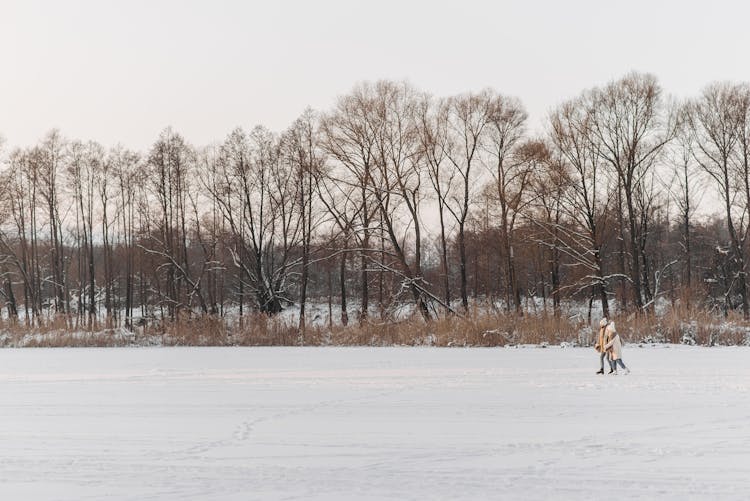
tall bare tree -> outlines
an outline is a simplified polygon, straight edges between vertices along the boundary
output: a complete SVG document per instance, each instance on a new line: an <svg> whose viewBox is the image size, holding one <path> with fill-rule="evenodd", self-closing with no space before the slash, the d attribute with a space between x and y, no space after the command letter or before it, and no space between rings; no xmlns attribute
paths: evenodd
<svg viewBox="0 0 750 501"><path fill-rule="evenodd" d="M454 192L456 184L457 171L449 165L448 155L450 138L448 123L449 108L444 101L438 101L426 94L421 97L417 107L417 131L421 145L421 153L426 166L426 173L433 190L438 209L440 240L440 255L443 286L443 295L445 304L451 305L450 275L448 257L448 232L446 218L447 207ZM465 247L464 242L464 260L462 282L466 282ZM468 299L463 300L467 293L464 289L462 296L465 311L468 308ZM465 230L460 233L459 239L465 239Z"/></svg>
<svg viewBox="0 0 750 501"><path fill-rule="evenodd" d="M566 203L562 206L573 226L556 234L563 242L561 249L575 265L583 267L586 271L582 282L575 285L579 291L582 287L592 288L592 295L598 294L604 316L609 316L608 285L608 276L605 272L602 252L605 241L604 223L608 207L607 183L597 142L591 139L591 117L584 100L577 99L565 103L551 113L550 120L550 137L552 143L569 167L568 172L569 188L566 192Z"/></svg>
<svg viewBox="0 0 750 501"><path fill-rule="evenodd" d="M643 182L661 156L665 146L674 138L677 131L676 117L670 113L662 96L662 91L655 77L649 74L632 73L601 88L596 88L584 94L590 109L590 131L597 150L616 178L623 197L628 226L629 250L631 259L630 276L633 289L633 298L639 311L644 307L641 239L643 235L640 229L640 216L636 202L639 190L644 189Z"/></svg>
<svg viewBox="0 0 750 501"><path fill-rule="evenodd" d="M743 197L745 182L742 177L744 166L740 153L740 163L737 162L741 138L744 131L744 96L748 91L747 86L724 83L717 83L706 87L700 96L689 104L688 120L694 143L694 157L701 167L714 181L722 200L726 224L730 239L731 255L736 264L736 272L725 294L726 302L730 301L730 294L736 284L738 290L745 318L750 318L746 273L747 263L745 252L748 230L745 204L736 202Z"/></svg>
<svg viewBox="0 0 750 501"><path fill-rule="evenodd" d="M485 148L488 156L487 167L492 176L499 213L500 242L504 257L506 280L506 308L514 307L517 313L521 313L521 292L516 279L514 248L514 230L518 216L528 202L530 175L540 152L541 145L534 141L522 143L527 115L518 99L497 95L493 101L489 130Z"/></svg>
<svg viewBox="0 0 750 501"><path fill-rule="evenodd" d="M458 232L457 237L459 254L460 294L464 311L468 311L466 234L466 221L480 185L480 173L477 168L481 161L482 145L489 135L488 127L506 127L510 124L500 122L509 119L513 121L523 120L520 116L509 115L506 110L500 109L509 101L488 89L479 93L459 95L443 101L441 112L447 131L444 143L444 153L449 161L450 169L448 175L449 180L457 179L454 187L452 182L445 188L445 207L456 222Z"/></svg>
<svg viewBox="0 0 750 501"><path fill-rule="evenodd" d="M340 98L332 111L321 118L321 146L335 166L327 171L332 184L348 186L345 190L335 189L341 194L346 194L344 198L355 202L356 207L352 209L356 218L348 223L338 225L348 229L344 235L356 238L360 263L360 321L364 321L369 316L369 275L371 239L373 231L372 225L378 211L371 186L375 159L376 130L372 129L375 122L372 98L372 85L362 84L355 87L351 93ZM341 265L345 265L344 256Z"/></svg>
<svg viewBox="0 0 750 501"><path fill-rule="evenodd" d="M319 204L315 201L317 181L322 174L322 169L324 158L319 147L319 139L317 133L317 118L314 112L308 108L292 125L284 134L281 139L284 155L293 173L297 196L297 201L301 230L301 272L299 301L300 307L298 328L303 336L306 329L306 309L308 285L310 274L311 255L312 251L311 246L313 234L321 219L321 212Z"/></svg>

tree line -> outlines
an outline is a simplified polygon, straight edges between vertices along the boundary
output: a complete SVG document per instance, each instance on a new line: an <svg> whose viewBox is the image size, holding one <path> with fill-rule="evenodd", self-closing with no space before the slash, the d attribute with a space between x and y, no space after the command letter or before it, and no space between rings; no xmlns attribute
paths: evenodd
<svg viewBox="0 0 750 501"><path fill-rule="evenodd" d="M235 129L220 143L198 148L167 127L145 153L65 138L55 129L32 147L4 150L0 184L0 298L4 303L4 321L33 327L61 321L71 328L126 327L198 316L244 317L251 313L276 315L294 304L301 332L307 327L310 301L328 306L327 321L341 323L395 320L404 307L428 321L442 315L467 315L474 307L499 308L520 316L535 311L561 316L565 302L588 303L588 309L652 315L658 302L727 315L733 310L750 317L747 278L750 207L750 84L715 83L685 102L669 98L651 74L631 73L604 86L588 89L552 109L540 131L531 131L522 101L490 89L438 99L404 82L359 83L325 112L307 110L280 134L259 126L251 130Z"/></svg>

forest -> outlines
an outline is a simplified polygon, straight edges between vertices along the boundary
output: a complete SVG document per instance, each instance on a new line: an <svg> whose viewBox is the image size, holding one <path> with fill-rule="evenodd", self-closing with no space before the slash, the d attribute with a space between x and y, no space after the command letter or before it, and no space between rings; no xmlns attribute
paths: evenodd
<svg viewBox="0 0 750 501"><path fill-rule="evenodd" d="M590 88L552 108L541 127L532 127L522 101L491 89L445 97L432 96L403 81L361 82L326 111L306 110L284 131L235 129L214 145L192 146L179 132L166 127L146 152L69 138L54 129L29 148L0 148L0 260L2 325L8 332L130 332L183 333L183 342L229 342L268 344L362 343L499 344L527 341L581 340L581 329L602 315L621 318L634 337L662 333L665 341L722 342L708 325L742 324L750 318L748 279L750 211L750 83L713 82L691 99L672 99L653 75L633 72L602 86Z"/></svg>

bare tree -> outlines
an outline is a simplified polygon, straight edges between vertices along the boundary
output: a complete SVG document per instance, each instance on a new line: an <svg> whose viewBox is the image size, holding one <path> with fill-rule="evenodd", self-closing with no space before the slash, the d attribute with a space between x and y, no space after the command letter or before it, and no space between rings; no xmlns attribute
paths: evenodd
<svg viewBox="0 0 750 501"><path fill-rule="evenodd" d="M680 244L683 255L683 269L682 284L683 296L687 309L691 309L694 284L693 271L694 266L692 221L703 194L698 190L698 183L699 179L694 158L694 150L693 137L690 132L689 119L680 120L683 125L670 152L670 167L671 175L665 186L676 206L681 238ZM689 107L685 106L681 111L683 114L690 113Z"/></svg>
<svg viewBox="0 0 750 501"><path fill-rule="evenodd" d="M135 255L137 251L135 242L136 230L135 224L137 211L136 202L139 181L144 175L144 168L139 155L131 151L118 148L112 152L113 163L112 168L116 183L120 220L119 235L124 256L125 273L124 308L124 323L126 328L133 328L133 320L135 285Z"/></svg>
<svg viewBox="0 0 750 501"><path fill-rule="evenodd" d="M428 321L431 317L429 303L436 298L428 290L423 277L422 248L422 226L420 211L424 197L422 183L426 175L417 132L417 105L415 92L408 84L382 81L376 84L371 97L374 112L370 117L372 130L376 131L375 142L374 169L370 171L371 187L380 215L380 220L390 241L390 247L399 265L400 270L392 269L402 280L402 286L410 291L421 314ZM407 256L407 245L411 245L414 253L413 261ZM399 235L399 223L405 226ZM414 236L410 243L407 238L413 232ZM401 213L405 219L402 224L400 220Z"/></svg>
<svg viewBox="0 0 750 501"><path fill-rule="evenodd" d="M590 130L598 152L616 177L624 199L628 225L629 249L631 260L630 276L633 287L633 297L639 312L643 307L642 236L639 225L640 215L637 210L636 199L639 190L643 189L642 182L659 159L664 148L675 135L677 130L675 117L666 110L661 89L654 75L632 73L601 88L596 88L585 94L590 110Z"/></svg>
<svg viewBox="0 0 750 501"><path fill-rule="evenodd" d="M65 318L69 310L66 267L66 259L63 238L63 224L61 210L59 175L62 171L65 151L65 141L57 130L50 131L40 145L33 150L32 161L36 163L36 170L40 184L39 192L46 205L46 214L50 237L51 253L50 257L51 275L49 279L54 290L55 312Z"/></svg>
<svg viewBox="0 0 750 501"><path fill-rule="evenodd" d="M171 129L166 129L152 148L148 160L154 195L159 209L159 222L158 235L150 235L156 245L143 249L162 260L162 267L166 269L165 284L166 293L163 298L166 302L170 316L174 320L182 309L189 313L195 299L204 314L208 310L201 288L201 282L206 270L206 263L202 263L197 273L192 270L188 249L189 200L193 177L192 172L195 161L195 153L179 134L175 134Z"/></svg>
<svg viewBox="0 0 750 501"><path fill-rule="evenodd" d="M605 273L602 253L605 240L603 228L608 206L608 197L605 174L601 165L602 161L597 142L591 140L591 118L584 100L578 99L563 104L550 115L550 137L552 143L569 167L568 172L569 188L565 193L567 201L562 207L574 226L556 234L563 241L562 250L577 266L583 267L586 271L582 283L566 286L578 288L591 287L593 295L598 293L604 315L609 316L608 285L608 277Z"/></svg>
<svg viewBox="0 0 750 501"><path fill-rule="evenodd" d="M564 234L566 230L563 219L566 214L565 206L568 202L571 180L571 174L563 156L552 152L546 142L540 141L536 162L537 166L532 173L531 181L532 201L531 222L541 227L542 235L537 240L543 247L542 257L546 255L547 270L544 270L544 263L540 266L542 274L548 273L552 299L554 316L559 317L561 313L561 256L564 251ZM546 293L543 288L543 296L546 311Z"/></svg>
<svg viewBox="0 0 750 501"><path fill-rule="evenodd" d="M303 337L306 329L306 310L307 292L310 273L311 255L311 245L313 234L321 220L321 210L315 199L317 185L316 181L322 174L322 166L325 160L320 150L316 127L316 115L309 107L292 125L283 135L281 141L285 157L289 164L295 178L298 208L301 227L301 274L299 299L300 309L298 327Z"/></svg>
<svg viewBox="0 0 750 501"><path fill-rule="evenodd" d="M16 150L10 155L9 168L1 186L8 188L3 199L7 205L6 212L12 218L13 224L2 232L2 242L7 255L12 259L23 282L23 291L24 317L27 326L41 323L42 306L41 269L39 262L37 221L38 187L36 164L31 161L31 152Z"/></svg>
<svg viewBox="0 0 750 501"><path fill-rule="evenodd" d="M436 102L430 95L423 95L418 103L417 112L417 130L421 145L421 154L426 165L426 172L434 193L438 208L440 239L440 255L443 284L443 295L445 304L450 305L451 301L450 276L448 258L448 238L446 218L446 210L454 191L456 183L457 170L450 166L448 156L450 137L448 126L449 107L442 101ZM462 281L464 283L462 297L464 304L464 310L468 309L468 301L465 289L466 276L465 247L464 242L464 259ZM459 239L465 239L465 230L460 233Z"/></svg>
<svg viewBox="0 0 750 501"><path fill-rule="evenodd" d="M514 256L514 230L518 216L528 202L528 196L530 175L541 146L538 142L521 143L525 129L527 115L521 104L517 99L498 96L493 99L490 125L486 145L486 150L488 155L487 166L492 175L499 215L500 243L504 255L505 269L507 279L506 290L506 302L507 308L513 305L517 313L521 313L521 305L520 288L517 283Z"/></svg>
<svg viewBox="0 0 750 501"><path fill-rule="evenodd" d="M497 109L507 104L505 98L485 89L482 93L459 95L443 101L440 120L445 122L446 137L443 143L443 152L449 161L448 184L443 191L444 205L457 224L457 234L459 255L460 293L464 311L468 311L466 234L466 222L479 185L480 173L477 169L477 165L480 161L482 143L488 134L487 127L508 127L507 123L499 123L509 118L513 120L524 119L519 116L501 115L505 110ZM457 179L454 186L453 179Z"/></svg>
<svg viewBox="0 0 750 501"><path fill-rule="evenodd" d="M231 235L230 251L233 263L240 274L241 296L246 288L254 298L256 309L267 314L276 314L282 310L284 302L289 301L287 292L290 276L302 260L292 254L300 241L302 223L299 210L299 185L296 181L295 171L282 161L278 138L262 127L257 127L248 135L240 129L233 131L221 147L218 174L218 178L205 186L216 200Z"/></svg>
<svg viewBox="0 0 750 501"><path fill-rule="evenodd" d="M689 104L688 120L694 143L694 157L703 170L713 179L722 199L733 259L736 263L736 274L730 283L725 296L727 302L735 282L739 291L744 317L750 318L750 304L748 300L746 271L747 265L745 250L748 231L746 221L746 204L737 205L737 199L742 196L745 182L737 174L742 172L744 165L735 163L744 126L743 95L748 92L747 87L723 83L707 86L700 96Z"/></svg>
<svg viewBox="0 0 750 501"><path fill-rule="evenodd" d="M91 142L85 145L79 141L74 141L69 146L69 159L67 171L73 191L76 225L76 238L78 250L78 311L79 319L86 311L86 322L89 329L93 329L97 320L96 297L96 285L94 243L95 197L95 181L100 165L103 160L103 149L99 144Z"/></svg>
<svg viewBox="0 0 750 501"><path fill-rule="evenodd" d="M371 243L372 225L378 210L371 187L374 165L376 131L372 128L375 122L371 96L372 86L364 84L358 86L349 94L340 98L332 111L321 118L321 146L334 166L327 170L330 184L345 186L326 190L330 194L333 189L356 206L349 210L356 217L345 223L345 218L337 217L338 225L345 230L345 236L353 236L358 244L360 260L360 291L361 295L360 322L364 321L369 316L369 258ZM333 214L342 214L340 210L333 210ZM346 257L342 256L342 272ZM328 203L329 209L334 206Z"/></svg>

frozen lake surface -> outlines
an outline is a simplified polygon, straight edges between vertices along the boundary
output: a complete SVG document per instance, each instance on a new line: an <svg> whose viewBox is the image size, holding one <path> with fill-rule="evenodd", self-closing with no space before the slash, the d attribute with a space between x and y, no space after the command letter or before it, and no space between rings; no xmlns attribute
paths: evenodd
<svg viewBox="0 0 750 501"><path fill-rule="evenodd" d="M418 348L190 348L44 349L0 350L0 445L0 491L3 499L42 500L130 499L134 500L361 499L748 499L750 484L750 348L639 347L627 345L623 357L633 372L627 376L595 376L598 359L592 348L454 349Z"/></svg>

